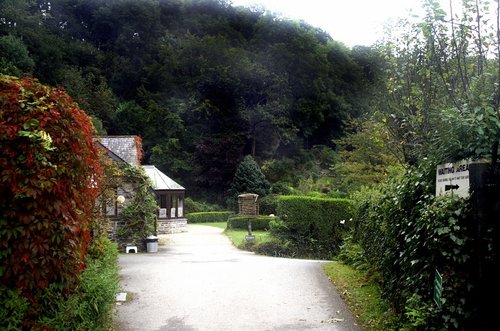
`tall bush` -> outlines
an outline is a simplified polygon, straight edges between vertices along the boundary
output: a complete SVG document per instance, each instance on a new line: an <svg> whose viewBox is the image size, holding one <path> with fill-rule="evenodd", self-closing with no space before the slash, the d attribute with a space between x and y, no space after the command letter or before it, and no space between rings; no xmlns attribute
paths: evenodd
<svg viewBox="0 0 500 331"><path fill-rule="evenodd" d="M468 199L456 197L433 197L435 165L423 163L420 167L415 167L408 171L404 177L386 185L382 192L374 195L362 195L359 203L354 226L353 241L360 244L370 265L381 273L383 290L395 310L401 317L401 328L425 327L429 329L472 329L477 321L477 243L475 237L477 223ZM437 270L443 277L443 296L444 304L440 307L433 302L433 282Z"/></svg>
<svg viewBox="0 0 500 331"><path fill-rule="evenodd" d="M90 119L63 90L48 87L31 78L18 79L10 76L0 76L0 282L2 301L5 292L3 288L14 289L30 303L24 323L26 327L34 326L33 318L40 312L40 301L43 290L53 284L57 284L63 292L69 293L78 283L78 276L85 268L85 256L90 237L90 222L101 172L98 155L92 141L93 129Z"/></svg>

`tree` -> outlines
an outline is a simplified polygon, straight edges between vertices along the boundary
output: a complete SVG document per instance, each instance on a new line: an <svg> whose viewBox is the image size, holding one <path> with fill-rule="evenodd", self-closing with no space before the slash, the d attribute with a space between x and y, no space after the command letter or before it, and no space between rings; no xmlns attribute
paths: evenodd
<svg viewBox="0 0 500 331"><path fill-rule="evenodd" d="M334 141L337 146L339 159L333 166L335 181L334 188L343 192L355 192L364 186L369 187L384 182L399 172L404 164L400 149L396 146L391 146L388 132L386 126L381 121L377 121L372 118L366 119L363 118L354 122L352 126L352 132L348 133L342 138Z"/></svg>
<svg viewBox="0 0 500 331"><path fill-rule="evenodd" d="M260 168L251 155L247 155L239 165L236 171L231 187L232 196L235 197L240 194L245 193L253 193L257 194L261 197L266 196L269 192L270 184L265 177Z"/></svg>
<svg viewBox="0 0 500 331"><path fill-rule="evenodd" d="M53 285L65 294L70 293L78 283L78 276L85 268L85 255L90 238L91 219L101 172L99 158L92 139L93 129L90 119L62 89L49 88L30 78L19 79L8 76L0 76L0 103L2 107L0 114L0 167L0 293L4 294L4 288L14 289L28 301L30 305L25 321L27 327L32 327L43 301L43 290Z"/></svg>
<svg viewBox="0 0 500 331"><path fill-rule="evenodd" d="M472 157L478 158L490 154L495 143L500 137L496 134L500 116L497 112L500 93L499 75L500 65L499 41L494 38L494 28L488 20L488 10L487 1L464 1L461 16L456 15L451 0L449 17L436 0L428 0L424 2L425 15L421 21L415 23L403 19L391 32L386 43L380 48L387 62L386 73L386 91L378 97L375 109L381 114L392 139L399 144L405 163L414 164L426 157L431 156L440 161L451 161L457 158ZM488 127L474 127L471 123L481 123L483 118L488 118ZM497 54L496 61L487 58L487 54ZM464 135L450 135L450 132L465 133ZM500 31L497 25L497 37Z"/></svg>
<svg viewBox="0 0 500 331"><path fill-rule="evenodd" d="M0 73L18 76L22 76L23 73L31 73L34 67L34 62L29 55L27 48L21 40L12 35L0 36Z"/></svg>

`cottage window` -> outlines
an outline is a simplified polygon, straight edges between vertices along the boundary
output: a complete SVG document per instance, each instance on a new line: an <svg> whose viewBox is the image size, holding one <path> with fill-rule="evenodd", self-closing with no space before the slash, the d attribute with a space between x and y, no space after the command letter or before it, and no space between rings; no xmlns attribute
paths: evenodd
<svg viewBox="0 0 500 331"><path fill-rule="evenodd" d="M170 203L171 208L170 217L172 218L176 218L177 206L177 197L176 195L172 195L171 194L170 199L171 205Z"/></svg>
<svg viewBox="0 0 500 331"><path fill-rule="evenodd" d="M178 217L183 217L183 199L181 195L178 199Z"/></svg>
<svg viewBox="0 0 500 331"><path fill-rule="evenodd" d="M166 218L168 217L167 212L168 208L167 203L167 195L163 194L162 193L159 197L160 199L159 204L160 202L159 208L160 206L159 214L159 218Z"/></svg>

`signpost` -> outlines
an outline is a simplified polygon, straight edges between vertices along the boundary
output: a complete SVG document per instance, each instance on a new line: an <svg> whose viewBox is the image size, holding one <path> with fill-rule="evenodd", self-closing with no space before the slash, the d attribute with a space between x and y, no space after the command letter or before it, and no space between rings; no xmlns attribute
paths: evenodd
<svg viewBox="0 0 500 331"><path fill-rule="evenodd" d="M434 286L434 290L433 297L434 301L439 308L442 306L442 283L443 281L442 276L438 271L436 268L435 273Z"/></svg>
<svg viewBox="0 0 500 331"><path fill-rule="evenodd" d="M255 240L255 236L253 235L252 234L252 229L251 218L249 218L248 221L248 235L245 236L245 239L248 241Z"/></svg>
<svg viewBox="0 0 500 331"><path fill-rule="evenodd" d="M259 209L257 201L259 196L256 194L248 193L246 194L242 194L238 196L239 214L248 217L248 233L245 237L245 241L254 241L255 237L252 233L252 218L259 215Z"/></svg>

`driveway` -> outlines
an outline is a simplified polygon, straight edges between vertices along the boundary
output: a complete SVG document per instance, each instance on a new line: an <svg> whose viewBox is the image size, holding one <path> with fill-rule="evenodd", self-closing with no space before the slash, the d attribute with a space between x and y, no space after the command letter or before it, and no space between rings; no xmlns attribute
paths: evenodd
<svg viewBox="0 0 500 331"><path fill-rule="evenodd" d="M116 307L116 331L154 330L229 330L233 331L258 330L334 330L351 331L360 330L351 314L323 272L319 261L267 257L237 250L223 234L221 229L199 225L188 225L188 232L170 235L168 245L159 247L159 253L121 254L119 258L122 279L121 290L132 293L132 300Z"/></svg>

